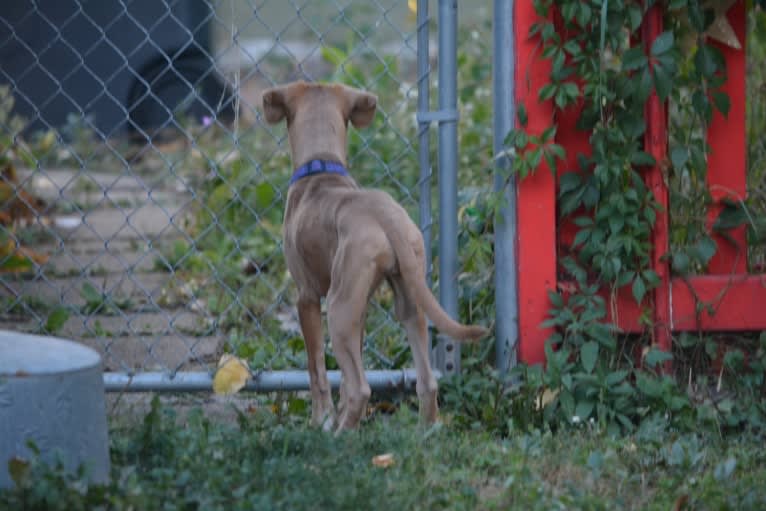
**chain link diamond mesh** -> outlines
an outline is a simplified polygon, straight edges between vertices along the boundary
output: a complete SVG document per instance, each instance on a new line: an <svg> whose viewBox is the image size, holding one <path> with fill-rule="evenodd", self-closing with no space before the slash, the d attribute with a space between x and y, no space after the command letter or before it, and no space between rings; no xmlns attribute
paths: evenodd
<svg viewBox="0 0 766 511"><path fill-rule="evenodd" d="M118 372L212 370L222 351L233 351L259 370L305 367L305 356L296 318L294 290L281 253L281 221L290 167L284 128L266 126L259 111L260 93L269 86L295 79L338 80L379 94L379 112L372 128L350 134L350 167L360 183L388 190L417 218L419 172L415 147L417 84L415 17L405 2L395 0L341 1L238 1L168 0L27 2L14 2L0 14L0 163L0 328L54 334L82 342L102 353L106 370ZM367 367L389 369L411 365L403 334L391 315L391 293L383 288L369 310L364 354Z"/></svg>

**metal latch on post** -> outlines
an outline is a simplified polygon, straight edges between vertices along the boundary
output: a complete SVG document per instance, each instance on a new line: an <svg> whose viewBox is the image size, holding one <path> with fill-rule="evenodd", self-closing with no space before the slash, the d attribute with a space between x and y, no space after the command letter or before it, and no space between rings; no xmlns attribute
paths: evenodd
<svg viewBox="0 0 766 511"><path fill-rule="evenodd" d="M444 334L436 334L437 346L443 346L442 350L437 350L437 365L443 372L445 376L450 376L456 374L460 369L459 367L460 357L455 340Z"/></svg>
<svg viewBox="0 0 766 511"><path fill-rule="evenodd" d="M456 123L459 119L459 112L454 109L445 109L443 110L429 111L416 113L416 119L419 124L436 122L439 123Z"/></svg>

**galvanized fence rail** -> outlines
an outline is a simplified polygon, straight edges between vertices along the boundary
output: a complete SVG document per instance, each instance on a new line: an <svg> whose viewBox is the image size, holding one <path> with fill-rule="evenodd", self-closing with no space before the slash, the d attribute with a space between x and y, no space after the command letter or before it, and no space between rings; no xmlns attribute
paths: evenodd
<svg viewBox="0 0 766 511"><path fill-rule="evenodd" d="M438 110L430 110L433 21L427 0L401 2L394 0L305 2L213 0L106 2L18 0L0 13L0 328L60 335L93 346L104 358L107 391L209 390L219 355L228 350L252 361L251 390L291 390L309 388L292 287L281 256L280 221L290 169L284 129L267 127L259 113L260 92L269 86L295 79L341 81L379 94L379 112L373 128L350 134L350 167L362 184L389 190L420 222L431 261L433 216L432 125L438 126L439 296L447 312L457 316L457 113L456 78L457 2L438 1ZM414 380L404 336L388 311L390 298L383 290L370 308L364 354L371 386L413 388ZM448 374L459 370L459 349L450 339L440 339L433 351L438 370ZM339 383L338 371L329 372L332 385Z"/></svg>

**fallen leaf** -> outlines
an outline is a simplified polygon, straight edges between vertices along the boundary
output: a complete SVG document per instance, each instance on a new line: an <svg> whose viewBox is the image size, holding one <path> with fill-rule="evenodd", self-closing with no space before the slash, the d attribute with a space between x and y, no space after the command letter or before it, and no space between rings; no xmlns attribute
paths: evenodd
<svg viewBox="0 0 766 511"><path fill-rule="evenodd" d="M386 453L382 454L372 457L372 464L377 467L382 468L388 468L394 464L394 457L392 453Z"/></svg>
<svg viewBox="0 0 766 511"><path fill-rule="evenodd" d="M30 465L28 461L18 457L13 457L8 462L8 471L12 479L18 488L22 488L29 475L30 469Z"/></svg>
<svg viewBox="0 0 766 511"><path fill-rule="evenodd" d="M28 272L34 269L34 264L41 265L45 264L48 259L47 255L37 253L24 247L18 246L13 239L9 239L4 243L0 242L0 273L23 273Z"/></svg>
<svg viewBox="0 0 766 511"><path fill-rule="evenodd" d="M557 397L559 393L559 389L553 390L546 388L542 394L536 398L535 409L540 410L549 404Z"/></svg>
<svg viewBox="0 0 766 511"><path fill-rule="evenodd" d="M221 358L213 382L213 389L216 394L223 395L229 395L237 392L244 387L250 375L249 368L247 362L230 354L224 354Z"/></svg>

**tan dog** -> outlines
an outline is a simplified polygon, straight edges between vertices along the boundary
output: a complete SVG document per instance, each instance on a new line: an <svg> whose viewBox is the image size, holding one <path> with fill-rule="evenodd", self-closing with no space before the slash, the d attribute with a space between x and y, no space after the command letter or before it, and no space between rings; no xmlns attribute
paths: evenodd
<svg viewBox="0 0 766 511"><path fill-rule="evenodd" d="M476 340L488 334L484 327L463 325L451 319L441 307L425 284L424 242L420 231L402 207L386 192L360 188L350 176L331 172L318 172L293 182L288 191L283 230L285 259L299 293L297 308L307 350L312 402L312 423L328 430L333 427L334 409L325 364L320 305L320 298L326 297L328 324L332 347L342 374L337 431L356 427L364 414L371 390L365 376L361 354L368 300L384 279L389 282L394 294L396 316L403 323L412 352L417 374L416 386L422 420L433 422L437 415L437 382L430 368L426 314L439 330L458 340ZM263 97L264 114L268 122L275 123L286 118L293 165L297 169L314 160L346 164L347 121L358 128L368 126L374 118L377 100L374 95L342 85L325 85L296 82L264 91Z"/></svg>

